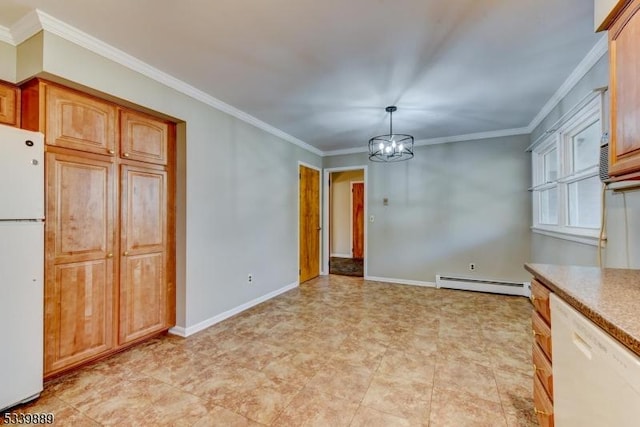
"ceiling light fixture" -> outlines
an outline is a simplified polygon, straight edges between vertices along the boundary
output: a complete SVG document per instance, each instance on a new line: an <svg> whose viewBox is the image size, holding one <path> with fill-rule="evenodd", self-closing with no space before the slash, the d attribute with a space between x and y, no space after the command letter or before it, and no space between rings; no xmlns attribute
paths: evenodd
<svg viewBox="0 0 640 427"><path fill-rule="evenodd" d="M376 136L369 140L369 160L379 162L392 162L408 160L414 157L413 149L414 143L414 137L410 135L393 133L393 124L392 120L393 112L397 111L397 106L389 106L384 110L390 114L390 127L389 134Z"/></svg>

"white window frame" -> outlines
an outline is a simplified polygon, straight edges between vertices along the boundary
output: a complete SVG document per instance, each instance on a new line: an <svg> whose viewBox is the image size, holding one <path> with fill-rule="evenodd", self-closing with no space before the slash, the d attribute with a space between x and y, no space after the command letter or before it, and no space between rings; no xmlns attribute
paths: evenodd
<svg viewBox="0 0 640 427"><path fill-rule="evenodd" d="M585 169L573 171L573 149L572 138L595 122L599 122L599 133L602 134L604 121L602 105L602 97L598 96L587 104L559 128L548 134L550 135L532 150L532 188L533 224L531 228L533 232L554 237L597 246L601 227L593 228L580 227L569 225L569 184L599 175L599 162ZM557 205L557 224L544 224L540 222L541 216L541 191L556 187L558 196ZM558 177L555 181L545 182L544 155L555 148L557 150L558 162Z"/></svg>

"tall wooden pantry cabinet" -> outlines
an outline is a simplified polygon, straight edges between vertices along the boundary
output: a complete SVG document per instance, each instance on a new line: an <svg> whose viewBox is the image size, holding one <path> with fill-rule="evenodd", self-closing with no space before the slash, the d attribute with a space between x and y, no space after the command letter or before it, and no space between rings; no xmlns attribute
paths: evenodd
<svg viewBox="0 0 640 427"><path fill-rule="evenodd" d="M46 153L45 289L45 377L50 377L165 331L175 324L175 219L175 126L172 122L140 112L44 80L33 80L22 86L22 127L45 133Z"/></svg>

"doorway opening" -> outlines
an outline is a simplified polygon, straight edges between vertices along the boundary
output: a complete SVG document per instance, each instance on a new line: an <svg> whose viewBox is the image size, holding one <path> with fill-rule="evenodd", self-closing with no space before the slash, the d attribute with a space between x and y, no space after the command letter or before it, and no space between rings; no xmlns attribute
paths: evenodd
<svg viewBox="0 0 640 427"><path fill-rule="evenodd" d="M325 184L329 191L325 192L325 216L328 226L325 227L325 259L327 263L324 270L332 274L362 277L366 276L366 243L366 165L347 168L325 169Z"/></svg>

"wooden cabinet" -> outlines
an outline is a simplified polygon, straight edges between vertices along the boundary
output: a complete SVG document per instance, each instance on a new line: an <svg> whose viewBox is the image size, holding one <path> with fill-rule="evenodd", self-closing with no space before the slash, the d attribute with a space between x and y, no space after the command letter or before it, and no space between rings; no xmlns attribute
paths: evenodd
<svg viewBox="0 0 640 427"><path fill-rule="evenodd" d="M163 165L167 165L167 151L169 136L169 124L155 118L136 112L128 110L123 110L120 112L121 156L124 158Z"/></svg>
<svg viewBox="0 0 640 427"><path fill-rule="evenodd" d="M121 186L122 190L121 199L121 247L122 251L121 264L120 321L120 343L126 343L162 329L166 326L166 282L166 258L167 188L165 171L126 165L122 167Z"/></svg>
<svg viewBox="0 0 640 427"><path fill-rule="evenodd" d="M46 182L47 197L45 231L46 245L45 328L45 372L53 372L114 348L113 320L114 316L114 264L113 260L114 240L114 166L111 162L93 158L48 152L46 156L47 177Z"/></svg>
<svg viewBox="0 0 640 427"><path fill-rule="evenodd" d="M542 283L534 278L531 283L531 298L534 308L532 315L532 329L533 337L532 354L534 374L533 394L534 398L534 410L540 426L554 426L553 407L553 385L552 362L551 331L551 320L549 296L551 292Z"/></svg>
<svg viewBox="0 0 640 427"><path fill-rule="evenodd" d="M49 82L34 80L23 87L23 126L45 132L46 167L45 316L45 377L53 376L167 330L175 324L174 253L174 124ZM126 137L120 130L127 130Z"/></svg>
<svg viewBox="0 0 640 427"><path fill-rule="evenodd" d="M20 109L20 92L18 87L0 82L0 123L5 125L16 126L20 126L20 117L19 113Z"/></svg>
<svg viewBox="0 0 640 427"><path fill-rule="evenodd" d="M640 52L638 48L640 41L640 0L629 1L626 6L617 16L609 28L610 78L611 110L611 117L609 167L609 175L619 180L623 178L636 179L640 178L640 81L637 74L640 69Z"/></svg>

